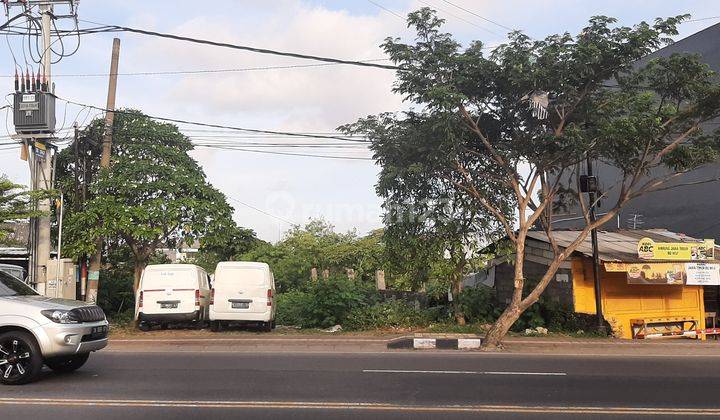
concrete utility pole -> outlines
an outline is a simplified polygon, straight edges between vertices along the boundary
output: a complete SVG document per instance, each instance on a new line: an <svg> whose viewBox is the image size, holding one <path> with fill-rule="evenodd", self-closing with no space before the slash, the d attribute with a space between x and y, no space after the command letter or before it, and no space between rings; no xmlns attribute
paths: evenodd
<svg viewBox="0 0 720 420"><path fill-rule="evenodd" d="M103 145L100 166L101 170L109 170L112 144L114 113L117 83L117 79L120 45L120 38L114 38L112 51L108 90L105 121L105 128L102 146ZM101 263L103 243L103 238L99 236L96 240L96 249L95 254L91 257L88 274L88 279L86 295L86 301L94 304L97 300Z"/></svg>
<svg viewBox="0 0 720 420"><path fill-rule="evenodd" d="M37 284L38 293L46 294L48 265L50 260L51 244L51 228L50 213L51 205L49 197L38 201L38 209L43 215L37 219L37 241L35 249L33 267L34 277L33 281ZM49 190L54 188L54 175L52 171L55 150L47 147L43 156L34 156L35 164L31 174L33 189L40 189ZM41 16L41 27L43 43L43 53L41 57L42 71L52 93L51 70L52 57L51 48L51 24L52 4L40 4L39 8Z"/></svg>

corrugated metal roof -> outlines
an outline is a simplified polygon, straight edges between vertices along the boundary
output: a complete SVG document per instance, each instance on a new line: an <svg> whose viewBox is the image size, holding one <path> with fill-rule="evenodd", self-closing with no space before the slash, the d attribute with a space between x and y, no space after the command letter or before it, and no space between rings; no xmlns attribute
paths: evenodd
<svg viewBox="0 0 720 420"><path fill-rule="evenodd" d="M702 240L661 229L649 229L647 230L632 230L598 231L598 239L599 257L603 261L640 262L637 253L637 244L639 240L646 237L658 242L698 242ZM557 230L552 233L559 247L564 248L571 244L578 236L580 232L576 230ZM575 251L592 258L591 238L589 234ZM542 231L529 231L528 238L549 243L546 233ZM716 256L720 249L716 246Z"/></svg>
<svg viewBox="0 0 720 420"><path fill-rule="evenodd" d="M29 253L27 249L26 248L12 247L0 247L0 256L27 256Z"/></svg>

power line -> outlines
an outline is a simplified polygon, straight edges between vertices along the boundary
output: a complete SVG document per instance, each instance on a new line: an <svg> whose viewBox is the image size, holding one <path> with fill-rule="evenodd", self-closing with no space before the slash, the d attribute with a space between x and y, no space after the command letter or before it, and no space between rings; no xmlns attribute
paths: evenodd
<svg viewBox="0 0 720 420"><path fill-rule="evenodd" d="M259 208L239 200L231 196L227 196L229 199L242 205L268 216L284 222L289 224L292 226L298 226L297 224L290 221L284 218L277 216Z"/></svg>
<svg viewBox="0 0 720 420"><path fill-rule="evenodd" d="M263 66L240 68L216 69L187 70L165 71L118 72L117 76L132 76L165 75L200 74L228 73L286 69L311 68L326 67L341 64L339 63L324 63L320 64L293 65L271 66ZM60 77L107 77L113 75L106 73L79 73L77 74L53 74L53 78ZM367 63L381 61L389 61L389 59L374 59L370 60L360 60L358 61ZM14 78L14 75L0 75L3 78Z"/></svg>
<svg viewBox="0 0 720 420"><path fill-rule="evenodd" d="M472 11L449 1L447 0L441 0L444 2L454 7L464 11L485 21L493 24L502 28L506 29L510 31L514 31L514 29L509 27L487 18Z"/></svg>
<svg viewBox="0 0 720 420"><path fill-rule="evenodd" d="M331 139L349 142L364 143L368 143L367 141L354 138L327 135L319 135L269 130L255 129L246 128L217 124L207 123L178 119L154 116L146 114L142 115L155 120L164 121L181 124L195 125L200 126L247 132L273 134L282 135L292 137L327 139ZM73 101L56 96L57 99L76 105L86 107L105 112L111 111L104 108ZM132 115L136 115L136 113L122 110L113 110L114 113Z"/></svg>
<svg viewBox="0 0 720 420"><path fill-rule="evenodd" d="M502 36L496 32L479 25L473 22L455 14L446 10L441 9L434 5L424 0L417 0L428 6L453 17L473 26L480 29L495 35Z"/></svg>
<svg viewBox="0 0 720 420"><path fill-rule="evenodd" d="M392 14L401 19L404 21L405 19L403 16L388 8L372 0L367 0L368 2L385 11Z"/></svg>
<svg viewBox="0 0 720 420"><path fill-rule="evenodd" d="M307 157L328 159L351 160L374 161L374 159L364 157L342 156L322 155L302 153L297 153L262 150L255 150L238 147L226 146L209 146L198 144L195 145L198 147L213 148L215 149L232 150L247 152L278 155Z"/></svg>
<svg viewBox="0 0 720 420"><path fill-rule="evenodd" d="M263 54L267 54L320 61L332 63L378 68L383 69L395 70L400 69L395 66L371 63L353 60L348 60L282 51L247 46L207 40L178 35L116 25L105 25L118 31L129 32L195 43L214 46L254 52ZM96 22L82 20L85 22L97 25L103 25Z"/></svg>
<svg viewBox="0 0 720 420"><path fill-rule="evenodd" d="M713 17L708 17L693 19L686 21L689 22L694 22L707 20L720 19L720 16L711 16Z"/></svg>

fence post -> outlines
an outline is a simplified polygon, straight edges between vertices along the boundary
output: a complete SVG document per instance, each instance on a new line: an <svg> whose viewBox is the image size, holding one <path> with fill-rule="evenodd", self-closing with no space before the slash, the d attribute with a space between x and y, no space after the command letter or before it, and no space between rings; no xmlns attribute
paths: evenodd
<svg viewBox="0 0 720 420"><path fill-rule="evenodd" d="M378 290L386 290L385 275L384 270L377 270L375 274L376 284L377 291Z"/></svg>

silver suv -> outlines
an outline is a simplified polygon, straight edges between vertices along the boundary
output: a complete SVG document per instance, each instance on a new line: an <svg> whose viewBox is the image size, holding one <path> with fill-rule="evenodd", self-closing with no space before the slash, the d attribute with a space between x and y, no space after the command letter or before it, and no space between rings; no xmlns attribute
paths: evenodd
<svg viewBox="0 0 720 420"><path fill-rule="evenodd" d="M23 384L37 380L44 364L55 371L70 372L83 366L88 359L90 353L102 349L107 345L108 325L104 312L99 307L76 301L43 297L21 281L5 273L0 272L0 384Z"/></svg>

